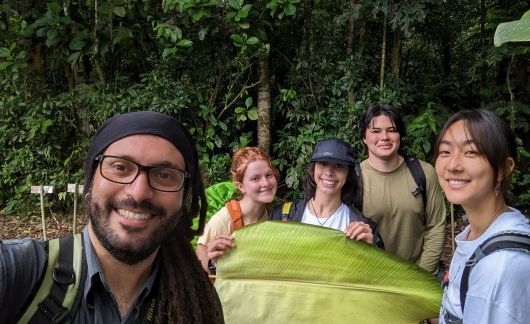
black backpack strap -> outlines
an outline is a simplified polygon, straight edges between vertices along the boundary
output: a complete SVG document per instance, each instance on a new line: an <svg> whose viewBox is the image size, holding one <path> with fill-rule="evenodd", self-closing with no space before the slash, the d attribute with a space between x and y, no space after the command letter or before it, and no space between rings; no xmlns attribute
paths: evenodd
<svg viewBox="0 0 530 324"><path fill-rule="evenodd" d="M48 260L44 275L37 293L26 311L19 321L19 323L70 323L71 319L69 313L73 305L79 305L80 293L84 287L84 281L86 277L86 265L83 248L83 239L81 233L74 236L70 235L55 239L48 242Z"/></svg>
<svg viewBox="0 0 530 324"><path fill-rule="evenodd" d="M363 208L363 183L360 162L356 161L355 161L354 168L357 179L358 188L357 193L355 198L354 196L354 205L358 210L362 212Z"/></svg>
<svg viewBox="0 0 530 324"><path fill-rule="evenodd" d="M423 195L422 196L424 208L426 207L426 179L425 174L418 159L413 156L404 156L404 159L415 181L417 186L416 190L411 193L415 198L419 194Z"/></svg>
<svg viewBox="0 0 530 324"><path fill-rule="evenodd" d="M462 312L464 312L465 301L467 293L470 273L473 268L481 259L494 252L507 249L514 250L519 250L525 252L530 253L530 233L524 232L517 232L502 232L494 235L480 244L466 263L462 274L460 288L460 297Z"/></svg>

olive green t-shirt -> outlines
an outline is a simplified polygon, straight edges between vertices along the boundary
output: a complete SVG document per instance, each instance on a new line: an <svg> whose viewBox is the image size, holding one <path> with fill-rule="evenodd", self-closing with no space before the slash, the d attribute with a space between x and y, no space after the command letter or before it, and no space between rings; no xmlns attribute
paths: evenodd
<svg viewBox="0 0 530 324"><path fill-rule="evenodd" d="M412 262L432 273L436 272L443 249L445 236L446 216L446 211L443 193L439 185L434 168L429 164L423 161L419 161L426 176L426 205L424 209L422 194L414 196L411 194L416 190L417 185L405 162L392 172L381 172L375 169L365 159L361 164L363 184L363 214L379 224L379 230L385 244L385 250L402 258Z"/></svg>

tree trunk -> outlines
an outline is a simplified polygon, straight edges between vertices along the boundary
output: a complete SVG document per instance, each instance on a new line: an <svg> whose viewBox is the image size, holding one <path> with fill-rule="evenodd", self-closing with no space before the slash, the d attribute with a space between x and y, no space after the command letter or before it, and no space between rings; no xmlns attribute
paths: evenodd
<svg viewBox="0 0 530 324"><path fill-rule="evenodd" d="M350 55L353 53L354 33L355 27L354 23L355 24L353 16L353 12L355 5L355 0L350 0L349 5L349 21L347 39L347 54Z"/></svg>
<svg viewBox="0 0 530 324"><path fill-rule="evenodd" d="M99 36L99 28L100 30L98 15L98 1L96 0L94 2L94 13L95 17L94 24L94 45L93 60L96 71L100 82L103 88L106 86L106 79L104 70L100 59L99 42L100 41Z"/></svg>
<svg viewBox="0 0 530 324"><path fill-rule="evenodd" d="M451 43L448 39L444 38L442 42L443 67L444 75L447 78L451 75L452 71L451 63L452 59L451 54Z"/></svg>
<svg viewBox="0 0 530 324"><path fill-rule="evenodd" d="M480 39L481 57L482 63L481 61L480 76L480 89L484 89L486 81L486 53L485 49L486 39L487 36L485 32L486 7L485 0L481 0L480 5ZM484 102L482 99L481 106L483 106Z"/></svg>
<svg viewBox="0 0 530 324"><path fill-rule="evenodd" d="M364 39L366 28L366 21L367 19L365 15L363 15L360 21L359 36L359 44L363 44L364 43Z"/></svg>
<svg viewBox="0 0 530 324"><path fill-rule="evenodd" d="M269 57L258 59L258 76L259 80L258 91L258 99L257 103L258 113L257 127L258 137L258 145L261 149L270 154L271 150L271 104L269 62Z"/></svg>
<svg viewBox="0 0 530 324"><path fill-rule="evenodd" d="M394 80L398 80L400 76L401 55L402 53L402 45L403 33L399 27L394 31L394 38L392 52L392 76Z"/></svg>
<svg viewBox="0 0 530 324"><path fill-rule="evenodd" d="M528 78L528 59L521 55L521 56L516 57L515 62L515 66L514 75L516 83L515 82L515 87L520 90L524 92L525 90L523 89L527 89L529 85Z"/></svg>
<svg viewBox="0 0 530 324"><path fill-rule="evenodd" d="M352 54L353 52L354 42L354 36L355 24L353 16L353 12L355 5L355 0L350 0L349 5L349 25L347 39L347 53L349 58ZM353 90L351 87L348 91L347 95L348 103L351 107L354 101L354 95Z"/></svg>
<svg viewBox="0 0 530 324"><path fill-rule="evenodd" d="M312 0L307 2L304 6L304 14L306 17L304 20L303 31L305 43L303 40L304 46L304 55L308 62L310 61L311 53L312 36L311 27L311 13L313 9L314 1L313 2Z"/></svg>
<svg viewBox="0 0 530 324"><path fill-rule="evenodd" d="M380 77L380 89L383 89L385 80L385 72L386 50L386 42L387 34L388 16L389 10L387 10L384 16L383 27L383 34L382 41L381 56Z"/></svg>

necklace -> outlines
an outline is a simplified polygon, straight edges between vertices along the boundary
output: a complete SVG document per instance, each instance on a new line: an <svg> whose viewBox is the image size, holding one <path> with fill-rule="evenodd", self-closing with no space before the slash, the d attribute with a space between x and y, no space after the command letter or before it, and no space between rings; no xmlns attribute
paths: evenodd
<svg viewBox="0 0 530 324"><path fill-rule="evenodd" d="M490 220L486 227L484 231L486 231L490 226L493 222L495 220L504 212L504 208L500 208L494 215Z"/></svg>
<svg viewBox="0 0 530 324"><path fill-rule="evenodd" d="M332 218L333 215L335 215L336 210L328 217L322 222L320 222L320 218L319 218L316 210L314 206L314 199L313 197L310 201L314 214L315 217L318 223L322 226L324 226L328 220ZM340 208L340 205L339 206Z"/></svg>
<svg viewBox="0 0 530 324"><path fill-rule="evenodd" d="M474 232L472 235L473 230L471 228L468 235L468 239L474 239L478 237L483 234L500 215L505 211L504 208L500 208L499 210L495 212L493 217L489 220L488 224L486 225L482 231L476 234Z"/></svg>

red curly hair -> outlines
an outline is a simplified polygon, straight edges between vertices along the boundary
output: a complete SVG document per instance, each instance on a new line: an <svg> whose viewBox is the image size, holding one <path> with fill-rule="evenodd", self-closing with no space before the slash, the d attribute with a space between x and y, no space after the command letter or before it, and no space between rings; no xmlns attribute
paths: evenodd
<svg viewBox="0 0 530 324"><path fill-rule="evenodd" d="M267 162L273 173L278 182L280 177L279 172L273 164L269 155L257 147L245 147L237 150L234 154L232 159L232 163L230 171L233 182L242 182L245 173L247 168L248 164L255 161L263 160Z"/></svg>

